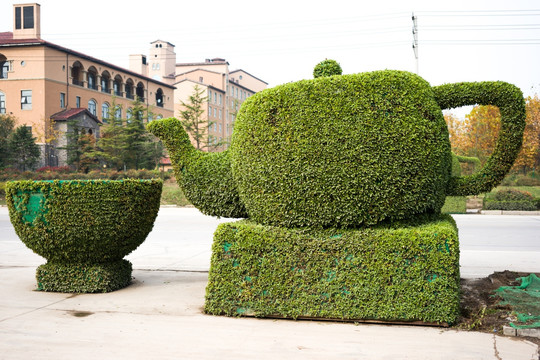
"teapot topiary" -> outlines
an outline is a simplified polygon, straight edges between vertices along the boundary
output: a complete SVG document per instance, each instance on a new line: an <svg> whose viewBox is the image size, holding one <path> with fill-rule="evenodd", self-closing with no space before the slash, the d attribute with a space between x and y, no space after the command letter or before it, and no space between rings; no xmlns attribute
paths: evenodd
<svg viewBox="0 0 540 360"><path fill-rule="evenodd" d="M200 152L194 149L178 120L172 118L149 123L148 129L163 140L170 153L179 183L189 200L204 213L217 216L246 217L260 224L289 227L352 228L373 225L386 220L397 220L425 213L439 213L447 195L472 195L489 191L499 183L510 168L521 146L525 115L525 103L521 91L513 85L501 82L463 83L432 87L422 78L409 72L386 70L360 74L323 77L286 84L257 93L246 100L239 111L229 151L220 154ZM501 130L496 148L484 167L471 176L451 176L451 152L447 128L441 109L475 104L498 105L502 113Z"/></svg>

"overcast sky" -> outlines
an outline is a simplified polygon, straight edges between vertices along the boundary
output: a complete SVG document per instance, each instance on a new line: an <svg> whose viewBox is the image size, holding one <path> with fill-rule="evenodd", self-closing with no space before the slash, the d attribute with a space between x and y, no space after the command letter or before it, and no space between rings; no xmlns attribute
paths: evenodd
<svg viewBox="0 0 540 360"><path fill-rule="evenodd" d="M43 39L127 68L129 54L148 54L150 42L160 39L174 44L178 62L193 62L215 57L226 58L232 70L240 68L267 82L271 86L312 77L313 66L327 58L338 60L346 74L383 69L396 69L416 72L416 64L413 49L412 12L418 17L419 60L419 74L433 85L462 81L502 80L518 85L527 96L540 92L540 3L536 0L406 1L315 0L229 1L204 0L116 1L94 0L87 2L56 0L41 0L41 27ZM12 31L12 2L2 1L0 12L0 31Z"/></svg>

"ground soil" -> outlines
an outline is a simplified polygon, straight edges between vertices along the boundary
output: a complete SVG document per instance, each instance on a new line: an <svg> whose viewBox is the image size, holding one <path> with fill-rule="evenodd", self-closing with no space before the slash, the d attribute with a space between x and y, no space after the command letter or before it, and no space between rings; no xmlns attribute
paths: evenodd
<svg viewBox="0 0 540 360"><path fill-rule="evenodd" d="M503 335L503 326L509 326L509 323L516 320L516 318L512 311L511 307L507 305L501 305L502 299L496 295L495 290L502 286L518 286L521 282L515 279L527 276L531 273L504 271L494 273L485 278L477 279L461 279L461 315L459 320L454 327L461 330L469 330L493 333ZM540 339L536 338L528 338L526 339L540 346ZM540 276L537 272L536 276Z"/></svg>

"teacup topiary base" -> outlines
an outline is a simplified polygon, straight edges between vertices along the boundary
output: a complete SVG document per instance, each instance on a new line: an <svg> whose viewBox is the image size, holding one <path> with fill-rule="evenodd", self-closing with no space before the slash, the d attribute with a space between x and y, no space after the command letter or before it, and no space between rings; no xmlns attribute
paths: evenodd
<svg viewBox="0 0 540 360"><path fill-rule="evenodd" d="M423 216L411 222L405 221L362 229L329 229L325 230L291 229L259 225L247 220L231 223L220 224L215 234L208 285L206 291L205 312L214 315L301 318L395 321L447 324L455 322L459 313L459 248L457 228L452 218L445 215Z"/></svg>
<svg viewBox="0 0 540 360"><path fill-rule="evenodd" d="M118 261L96 264L68 264L48 262L38 267L36 273L36 277L38 286L37 290L44 291L70 293L97 293L114 291L126 287L131 283L132 265L128 260L123 259Z"/></svg>

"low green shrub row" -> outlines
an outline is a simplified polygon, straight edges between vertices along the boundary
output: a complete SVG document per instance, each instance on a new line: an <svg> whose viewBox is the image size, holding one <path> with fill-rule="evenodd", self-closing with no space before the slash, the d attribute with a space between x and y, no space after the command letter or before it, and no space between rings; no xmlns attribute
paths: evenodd
<svg viewBox="0 0 540 360"><path fill-rule="evenodd" d="M512 210L529 211L540 210L540 198L536 198L529 192L516 189L504 189L493 193L487 194L484 199L483 210Z"/></svg>
<svg viewBox="0 0 540 360"><path fill-rule="evenodd" d="M173 175L167 172L163 172L156 170L145 170L147 169L122 171L110 170L95 170L87 173L83 173L65 170L64 168L43 168L38 171L21 171L13 169L4 169L0 170L0 182L20 180L83 180L106 179L110 180L133 179L160 179L167 180Z"/></svg>
<svg viewBox="0 0 540 360"><path fill-rule="evenodd" d="M465 214L467 209L467 198L463 196L447 196L445 202L441 210L441 213L446 214Z"/></svg>
<svg viewBox="0 0 540 360"><path fill-rule="evenodd" d="M205 313L233 316L253 315L258 317L275 316L290 318L308 317L355 320L368 319L454 323L459 315L459 250L457 229L454 220L448 215L421 216L414 221L378 225L371 228L314 230L310 229L289 229L256 224L248 220L220 224L215 232L208 285L206 291Z"/></svg>
<svg viewBox="0 0 540 360"><path fill-rule="evenodd" d="M538 201L508 201L484 200L483 210L495 210L518 211L532 211L539 210L538 205Z"/></svg>

